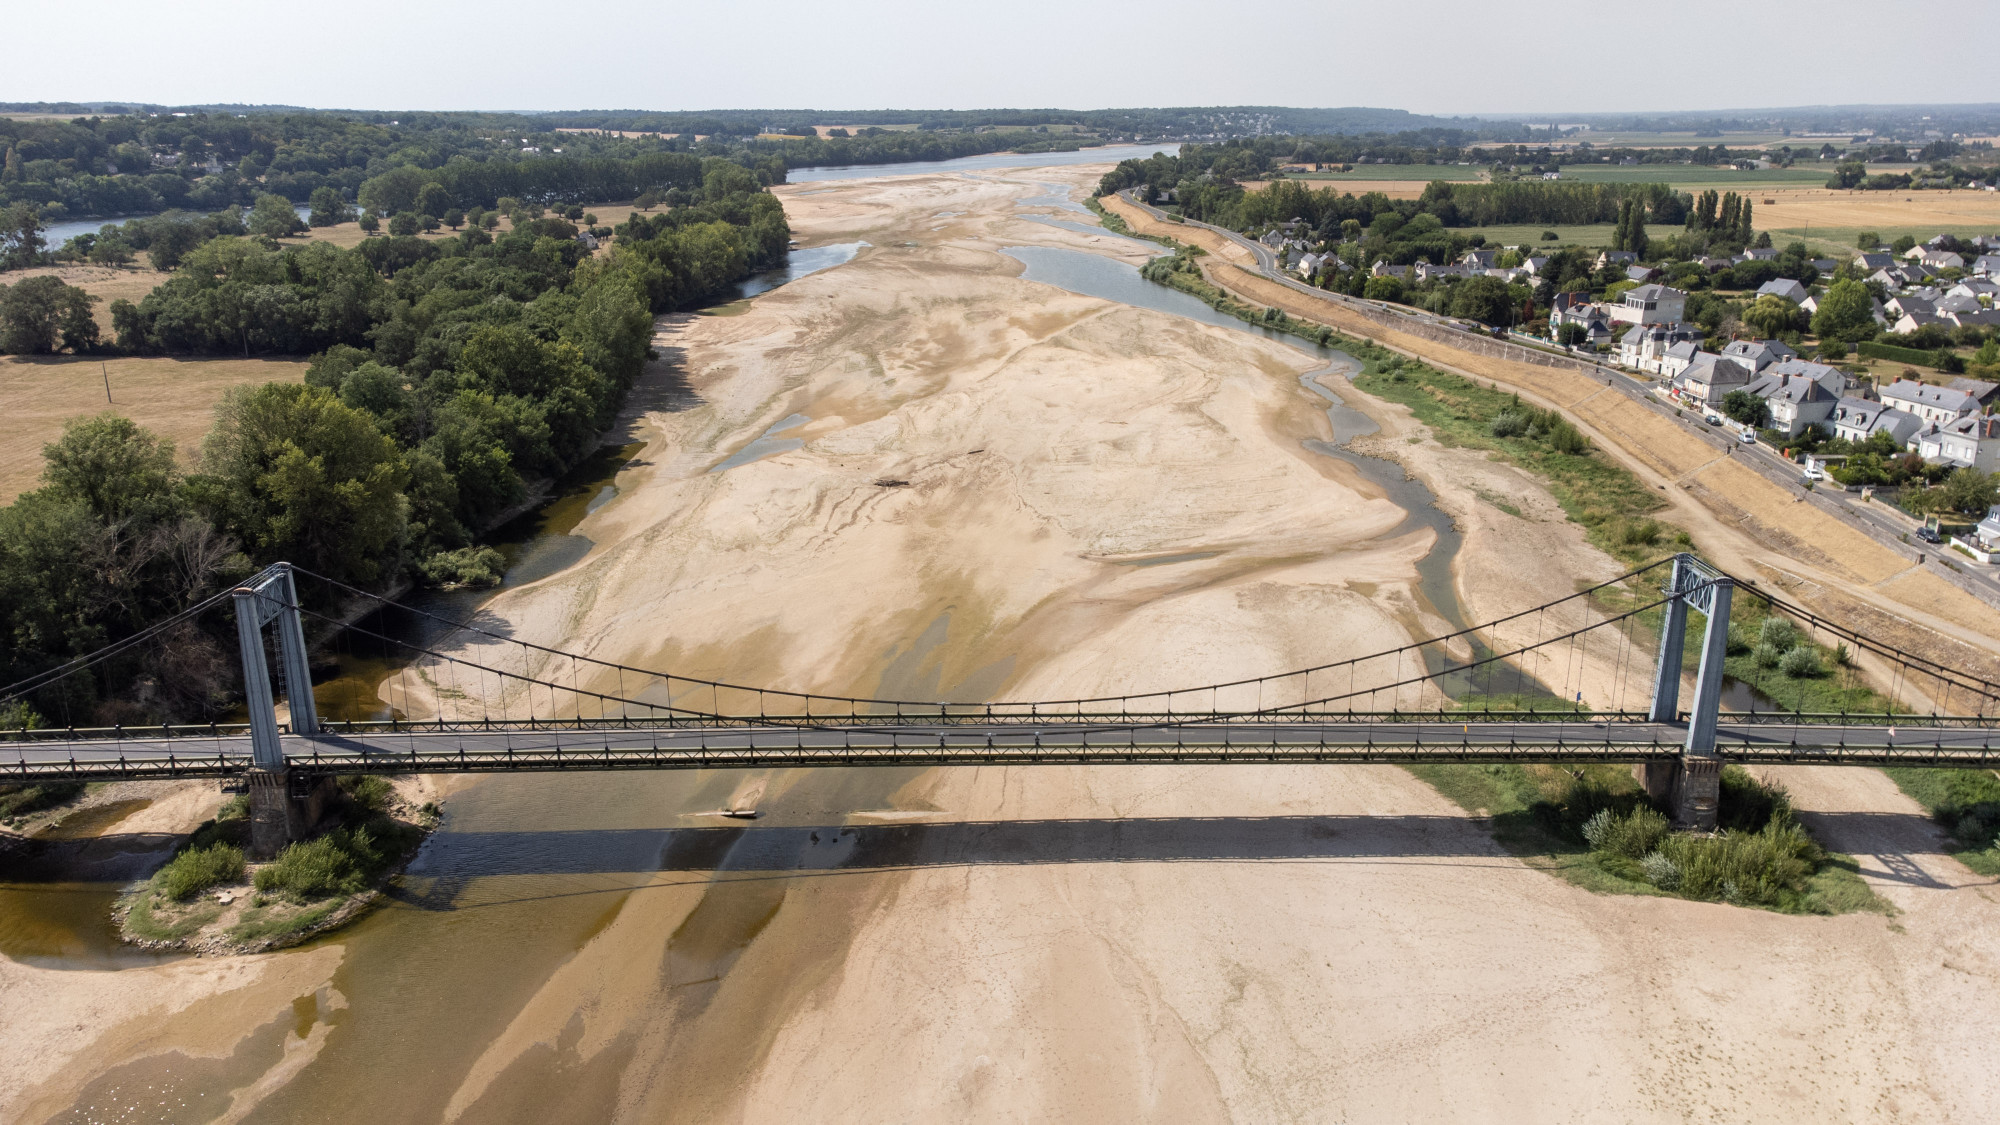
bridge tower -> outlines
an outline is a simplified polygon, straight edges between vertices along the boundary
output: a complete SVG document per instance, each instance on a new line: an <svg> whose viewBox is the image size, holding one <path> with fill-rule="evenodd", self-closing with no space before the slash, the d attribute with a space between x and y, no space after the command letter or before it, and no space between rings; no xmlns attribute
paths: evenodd
<svg viewBox="0 0 2000 1125"><path fill-rule="evenodd" d="M247 776L251 815L251 857L269 860L288 843L308 836L322 819L335 789L331 778L293 773L283 753L263 632L266 625L276 622L279 668L293 734L316 734L319 729L295 584L290 564L280 562L266 569L233 592L254 761Z"/></svg>
<svg viewBox="0 0 2000 1125"><path fill-rule="evenodd" d="M1674 724L1679 721L1679 705L1688 609L1701 610L1706 621L1692 709L1689 716L1683 750L1678 761L1644 763L1634 768L1639 780L1653 798L1671 807L1676 822L1691 829L1712 830L1717 822L1721 760L1716 753L1716 733L1727 646L1733 581L1691 555L1683 552L1674 558L1649 718L1654 723Z"/></svg>

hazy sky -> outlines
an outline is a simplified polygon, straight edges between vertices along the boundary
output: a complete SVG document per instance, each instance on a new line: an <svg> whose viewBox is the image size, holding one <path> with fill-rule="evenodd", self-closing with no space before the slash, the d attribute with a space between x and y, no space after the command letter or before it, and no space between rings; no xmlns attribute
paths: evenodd
<svg viewBox="0 0 2000 1125"><path fill-rule="evenodd" d="M1973 60L2000 40L2000 4L1992 0L1819 0L1766 4L1688 0L1669 5L1508 3L1503 0L1130 0L921 3L910 0L784 0L687 2L354 0L341 4L260 3L249 0L75 0L65 3L10 4L7 64L0 68L0 101L126 99L176 104L230 102L373 109L1065 107L1196 105L1384 106L1428 113L1637 111L1868 102L2000 102L2000 67Z"/></svg>

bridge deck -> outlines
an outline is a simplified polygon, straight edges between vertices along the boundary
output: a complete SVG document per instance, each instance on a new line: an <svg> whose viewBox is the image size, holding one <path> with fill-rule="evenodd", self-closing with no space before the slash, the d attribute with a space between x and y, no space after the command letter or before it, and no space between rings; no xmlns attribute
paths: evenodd
<svg viewBox="0 0 2000 1125"><path fill-rule="evenodd" d="M1630 762L1677 760L1686 734L1681 725L1626 721L1306 722L1185 721L1171 724L1100 721L882 723L807 726L749 721L734 725L420 730L282 736L288 765L310 773L378 773L1086 763L1411 762L1427 761ZM1907 726L1796 724L1768 720L1723 722L1718 729L1718 757L1738 763L2000 767L1994 727L1928 723ZM0 744L0 780L232 777L247 772L253 760L247 732L210 736L48 739Z"/></svg>

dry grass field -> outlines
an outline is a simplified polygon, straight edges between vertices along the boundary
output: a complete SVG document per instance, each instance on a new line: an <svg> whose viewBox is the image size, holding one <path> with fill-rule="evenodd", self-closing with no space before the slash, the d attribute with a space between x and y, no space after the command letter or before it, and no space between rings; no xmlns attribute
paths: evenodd
<svg viewBox="0 0 2000 1125"><path fill-rule="evenodd" d="M60 435L64 420L110 411L129 417L174 441L184 459L191 454L211 425L214 407L228 388L274 381L302 382L307 363L297 359L178 359L158 357L0 357L0 411L8 420L0 430L0 503L9 503L21 492L35 487L42 467L41 447ZM105 382L108 375L112 402L106 403Z"/></svg>

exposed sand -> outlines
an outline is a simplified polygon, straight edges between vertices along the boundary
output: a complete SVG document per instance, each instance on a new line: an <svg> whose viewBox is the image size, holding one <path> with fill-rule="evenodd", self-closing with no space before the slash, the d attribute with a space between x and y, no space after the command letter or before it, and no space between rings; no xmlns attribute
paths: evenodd
<svg viewBox="0 0 2000 1125"><path fill-rule="evenodd" d="M465 1073L440 1073L459 1121L1069 1120L1986 1121L2000 1098L1978 1047L2000 1030L1988 934L1999 933L1988 888L1939 855L1946 888L1898 898L1906 917L1799 918L1663 899L1594 896L1500 854L1480 824L1393 767L966 768L837 780L838 770L747 775L732 797L817 826L997 822L916 837L905 864L838 870L840 837L791 861L755 847L760 821L714 882L661 875L546 981ZM1430 533L1380 538L1402 515L1343 465L1300 448L1328 430L1299 353L1249 337L1028 284L997 247L1031 242L1133 256L1128 243L1012 220L1012 201L1043 189L1003 178L913 177L784 190L795 228L807 242L870 241L856 261L758 298L741 315L670 318L659 336L703 403L633 419L647 450L579 529L599 545L583 563L489 604L516 636L637 663L789 687L970 698L1094 693L1271 671L1402 643L1424 620L1411 586ZM139 978L134 969L67 990L48 1018L24 1015L54 981L14 966L0 980L0 1053L48 1056L0 1092L0 1118L42 1121L81 1085L65 1077L186 1042L204 1056L227 1048L210 1021L247 1030L286 1016L304 992L326 1013L338 946ZM1467 536L1458 586L1475 619L1534 604L1617 570L1516 470L1419 441L1405 414L1332 384L1385 427L1369 444L1431 481ZM1936 848L1906 805L1869 790L1852 806L1891 812L1877 879L1894 898L1899 857ZM803 446L715 474L713 465L794 412ZM324 1024L311 1022L236 1107L312 1063ZM741 948L703 948L701 919L747 911ZM1675 487L1676 512L1704 513L1697 540L1726 536L1718 519ZM1035 172L1087 184L1100 168ZM1828 820L1822 834L1843 844L1855 822ZM1129 562L1212 551L1211 556L1139 568ZM1808 808L1841 805L1798 784ZM1734 531L1731 549L1772 554Z"/></svg>

